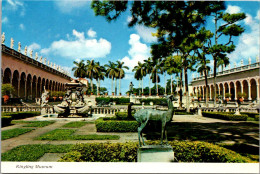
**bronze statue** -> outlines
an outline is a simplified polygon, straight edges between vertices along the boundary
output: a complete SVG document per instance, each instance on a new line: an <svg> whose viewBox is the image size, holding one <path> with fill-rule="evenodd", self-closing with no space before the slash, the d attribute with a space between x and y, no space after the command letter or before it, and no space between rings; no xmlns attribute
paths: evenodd
<svg viewBox="0 0 260 174"><path fill-rule="evenodd" d="M142 131L146 125L149 120L158 121L159 121L162 123L161 136L161 146L163 143L163 135L165 135L166 144L168 144L167 137L166 127L166 123L171 121L173 117L174 109L172 101L173 100L173 96L171 95L172 96L167 96L168 111L163 111L151 109L142 109L138 111L134 114L134 118L140 123L141 123L140 127L138 127L138 133L139 145L142 146L141 141L141 137L142 139L143 145L145 145L144 140L142 135Z"/></svg>

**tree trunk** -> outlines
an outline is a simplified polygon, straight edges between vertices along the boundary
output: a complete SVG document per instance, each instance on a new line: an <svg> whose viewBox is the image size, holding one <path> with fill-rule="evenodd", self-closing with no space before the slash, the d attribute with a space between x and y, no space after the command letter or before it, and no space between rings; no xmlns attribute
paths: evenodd
<svg viewBox="0 0 260 174"><path fill-rule="evenodd" d="M143 86L143 77L142 80L142 95L144 93Z"/></svg>
<svg viewBox="0 0 260 174"><path fill-rule="evenodd" d="M97 88L97 96L99 93L99 85L98 81L100 81L96 79L97 86L96 84Z"/></svg>
<svg viewBox="0 0 260 174"><path fill-rule="evenodd" d="M207 98L208 100L208 95L209 91L207 90L209 90L207 78L206 63L205 65L204 72L205 76L205 80L206 90L206 107L208 107L208 101Z"/></svg>
<svg viewBox="0 0 260 174"><path fill-rule="evenodd" d="M180 86L179 84L180 88L179 93L180 96L179 107L182 108L182 70L180 73Z"/></svg>
<svg viewBox="0 0 260 174"><path fill-rule="evenodd" d="M186 99L186 112L190 112L189 95L188 85L188 81L187 68L184 68L185 81L185 85Z"/></svg>
<svg viewBox="0 0 260 174"><path fill-rule="evenodd" d="M166 73L164 73L164 77L165 85L165 95L167 95L167 91L166 86L167 88L166 79Z"/></svg>
<svg viewBox="0 0 260 174"><path fill-rule="evenodd" d="M121 76L119 79L119 95L121 92Z"/></svg>
<svg viewBox="0 0 260 174"><path fill-rule="evenodd" d="M159 95L158 90L158 80L157 71L156 73L156 94Z"/></svg>
<svg viewBox="0 0 260 174"><path fill-rule="evenodd" d="M91 92L93 92L93 81L94 80L90 79L91 83Z"/></svg>
<svg viewBox="0 0 260 174"><path fill-rule="evenodd" d="M172 85L173 85L172 80L172 74L171 76L171 94L173 94L173 90Z"/></svg>
<svg viewBox="0 0 260 174"><path fill-rule="evenodd" d="M111 91L111 95L112 95L114 88L113 90L113 86L114 80L112 76L112 81L111 85L112 83Z"/></svg>
<svg viewBox="0 0 260 174"><path fill-rule="evenodd" d="M115 96L117 96L117 78L115 78Z"/></svg>
<svg viewBox="0 0 260 174"><path fill-rule="evenodd" d="M213 80L214 88L214 107L216 107L216 70L217 66L216 68L217 64L216 56L217 55L213 54L214 64L214 76ZM214 21L215 19L215 45L217 45L217 40L218 42L217 37L217 16L216 14Z"/></svg>
<svg viewBox="0 0 260 174"><path fill-rule="evenodd" d="M149 96L151 96L151 90L150 86L151 82L151 73L149 76Z"/></svg>

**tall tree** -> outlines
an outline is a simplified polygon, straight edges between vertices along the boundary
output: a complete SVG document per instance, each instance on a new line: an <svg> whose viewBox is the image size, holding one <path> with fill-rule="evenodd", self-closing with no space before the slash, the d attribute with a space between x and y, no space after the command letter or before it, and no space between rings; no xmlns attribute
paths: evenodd
<svg viewBox="0 0 260 174"><path fill-rule="evenodd" d="M111 93L112 93L114 89L113 90L113 85L114 79L117 75L118 77L118 71L117 71L115 63L114 63L110 61L109 60L108 64L105 65L106 69L107 68L106 72L106 76L110 78L111 78L112 81L111 86Z"/></svg>
<svg viewBox="0 0 260 174"><path fill-rule="evenodd" d="M74 71L74 76L80 78L85 78L86 76L86 71L85 67L84 60L82 60L79 62L74 61L73 64L75 64L75 67L72 68L72 71Z"/></svg>
<svg viewBox="0 0 260 174"><path fill-rule="evenodd" d="M151 96L151 89L150 85L151 81L151 77L152 67L153 69L152 64L152 60L150 57L146 60L144 60L144 68L146 72L146 74L149 74L149 96Z"/></svg>
<svg viewBox="0 0 260 174"><path fill-rule="evenodd" d="M143 92L143 78L146 74L144 63L142 63L139 61L138 60L138 65L134 67L135 68L131 71L135 71L135 73L134 77L138 80L139 80L139 89L140 87L140 83L142 83L142 94ZM140 94L140 91L139 92Z"/></svg>
<svg viewBox="0 0 260 174"><path fill-rule="evenodd" d="M209 49L208 50L211 55L212 55L214 63L214 71L213 69L214 77L214 106L216 106L216 80L217 66L219 61L223 60L224 63L227 58L227 53L230 53L235 50L235 46L233 43L232 39L234 36L238 36L242 34L244 32L244 28L240 25L239 26L238 22L246 18L246 15L243 13L238 13L234 14L224 13L225 7L224 2L217 4L214 6L215 12L211 15L213 16L215 25L214 26L214 36L213 38L209 40L208 45ZM229 38L230 39L221 39L221 36L225 36Z"/></svg>
<svg viewBox="0 0 260 174"><path fill-rule="evenodd" d="M93 80L96 75L95 75L99 70L99 64L98 64L93 60L87 60L87 63L85 67L86 67L86 74L89 79L90 79L91 83L91 92L93 92Z"/></svg>
<svg viewBox="0 0 260 174"><path fill-rule="evenodd" d="M125 72L124 69L129 70L129 67L125 66L124 67L124 62L117 61L116 67L118 72L119 82L119 94L121 94L121 78L122 80L125 76Z"/></svg>

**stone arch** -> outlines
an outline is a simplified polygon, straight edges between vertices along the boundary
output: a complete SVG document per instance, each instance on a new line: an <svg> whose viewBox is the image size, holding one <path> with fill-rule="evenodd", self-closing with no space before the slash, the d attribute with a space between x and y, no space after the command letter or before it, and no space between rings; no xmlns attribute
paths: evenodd
<svg viewBox="0 0 260 174"><path fill-rule="evenodd" d="M42 84L41 77L38 77L37 84L37 97L41 97L42 88Z"/></svg>
<svg viewBox="0 0 260 174"><path fill-rule="evenodd" d="M12 85L13 86L15 90L13 95L15 95L12 97L17 97L15 98L19 97L19 93L20 83L20 76L18 70L16 70L13 72Z"/></svg>
<svg viewBox="0 0 260 174"><path fill-rule="evenodd" d="M251 94L251 96L250 96L252 100L257 100L257 86L256 81L257 83L256 79L252 78L251 80L250 78L250 84L251 88L250 86Z"/></svg>
<svg viewBox="0 0 260 174"><path fill-rule="evenodd" d="M246 100L248 100L248 96L249 98L248 93L248 87L249 89L248 81L247 80L243 80L242 82L243 86L243 92L247 95L243 98Z"/></svg>
<svg viewBox="0 0 260 174"><path fill-rule="evenodd" d="M239 91L240 93L242 89L241 82L239 81L237 81L235 82L236 86L236 98L240 98L238 96Z"/></svg>
<svg viewBox="0 0 260 174"><path fill-rule="evenodd" d="M210 86L211 96L210 97L211 99L214 98L214 85L212 83Z"/></svg>
<svg viewBox="0 0 260 174"><path fill-rule="evenodd" d="M33 75L29 74L28 73L27 78L26 93L26 97L25 95L26 99L28 99L26 98L32 99L32 76Z"/></svg>
<svg viewBox="0 0 260 174"><path fill-rule="evenodd" d="M19 93L21 98L25 98L26 96L25 89L26 91L26 80L27 80L25 72L22 72L20 78L20 89Z"/></svg>
<svg viewBox="0 0 260 174"><path fill-rule="evenodd" d="M10 68L6 68L3 75L3 84L10 83L11 85L12 81L12 72Z"/></svg>
<svg viewBox="0 0 260 174"><path fill-rule="evenodd" d="M223 83L220 83L219 86L219 93L222 97L223 99L224 95L224 87Z"/></svg>
<svg viewBox="0 0 260 174"><path fill-rule="evenodd" d="M226 81L223 85L224 89L223 87L224 92L223 90L224 94L224 96L222 97L226 98L225 95L226 93L230 93L229 90L229 85Z"/></svg>
<svg viewBox="0 0 260 174"><path fill-rule="evenodd" d="M235 86L234 82L231 81L229 85L230 85L230 88L231 100L235 100Z"/></svg>
<svg viewBox="0 0 260 174"><path fill-rule="evenodd" d="M50 91L49 90L49 79L47 79L46 82L45 86L46 90Z"/></svg>
<svg viewBox="0 0 260 174"><path fill-rule="evenodd" d="M38 91L37 84L37 79L36 75L34 75L32 81L32 98L36 98L37 96L37 89Z"/></svg>

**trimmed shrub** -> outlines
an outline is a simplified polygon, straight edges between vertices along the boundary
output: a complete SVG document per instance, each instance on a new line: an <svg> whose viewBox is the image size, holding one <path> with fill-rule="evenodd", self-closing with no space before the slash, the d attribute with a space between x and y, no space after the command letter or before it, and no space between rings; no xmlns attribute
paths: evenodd
<svg viewBox="0 0 260 174"><path fill-rule="evenodd" d="M101 118L100 118L95 121L97 132L136 132L139 125L140 124L136 121L128 121L110 120L106 120L106 121Z"/></svg>
<svg viewBox="0 0 260 174"><path fill-rule="evenodd" d="M1 126L3 127L7 126L11 124L12 118L11 116L2 116L1 119Z"/></svg>
<svg viewBox="0 0 260 174"><path fill-rule="evenodd" d="M163 105L167 106L167 99L165 98L162 98L158 99L140 99L141 104L143 101L145 105L150 105L150 102L153 102L154 105Z"/></svg>
<svg viewBox="0 0 260 174"><path fill-rule="evenodd" d="M41 112L37 111L29 111L27 112L13 112L1 113L3 117L4 116L12 116L12 119L23 119L25 118L37 116L41 114Z"/></svg>
<svg viewBox="0 0 260 174"><path fill-rule="evenodd" d="M27 124L22 127L44 127L54 123L56 121L19 121L15 120L11 122L15 124L18 123Z"/></svg>
<svg viewBox="0 0 260 174"><path fill-rule="evenodd" d="M111 102L115 102L117 104L129 104L130 102L130 98L123 98L125 97L120 98L116 98L104 97L98 97L97 96L96 101L98 104L101 103L106 105L110 103Z"/></svg>
<svg viewBox="0 0 260 174"><path fill-rule="evenodd" d="M135 118L134 117L130 117L129 119L128 114L127 112L116 112L115 115L117 120L135 120ZM132 112L132 116L133 116L135 112Z"/></svg>
<svg viewBox="0 0 260 174"><path fill-rule="evenodd" d="M237 121L246 121L248 116L246 115L240 114L242 115L236 115L228 113L212 112L204 112L201 114L205 117L215 118L220 119L226 120Z"/></svg>
<svg viewBox="0 0 260 174"><path fill-rule="evenodd" d="M65 162L137 162L137 156L138 142L130 142L128 143L96 143L78 144L73 147L71 152L68 153L58 161ZM243 163L256 162L235 152L219 146L210 143L202 142L172 141L168 143L172 146L176 157L179 162L223 162L232 163L230 162ZM146 144L159 144L159 141L150 141Z"/></svg>
<svg viewBox="0 0 260 174"><path fill-rule="evenodd" d="M245 112L241 112L241 114L246 115L249 117L253 118L255 121L259 121L259 113Z"/></svg>

